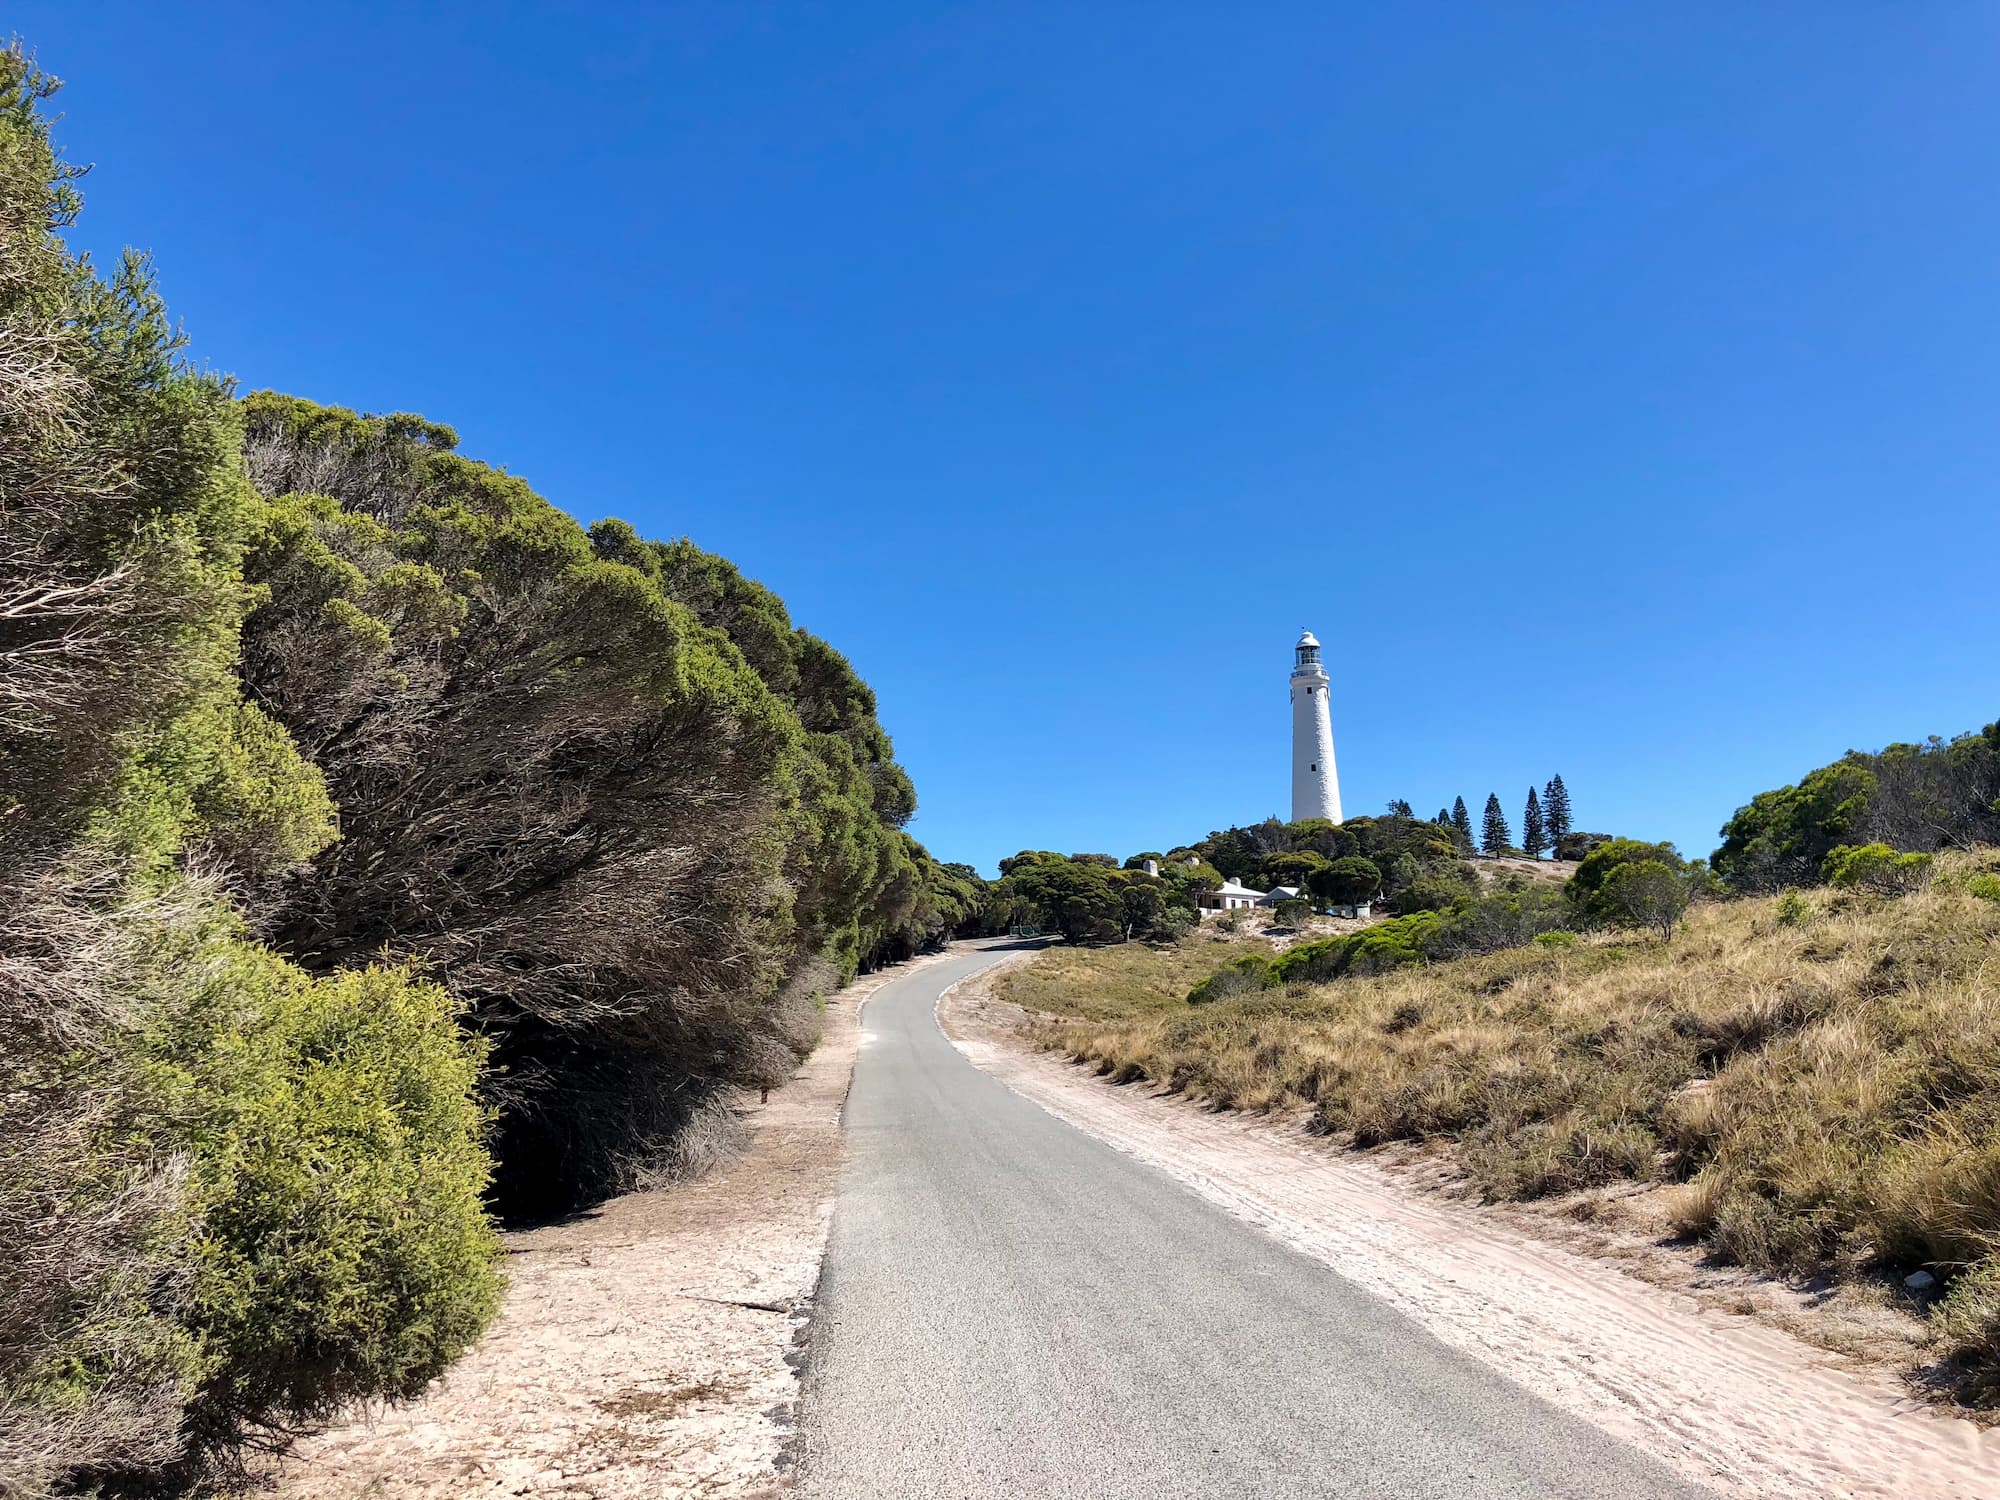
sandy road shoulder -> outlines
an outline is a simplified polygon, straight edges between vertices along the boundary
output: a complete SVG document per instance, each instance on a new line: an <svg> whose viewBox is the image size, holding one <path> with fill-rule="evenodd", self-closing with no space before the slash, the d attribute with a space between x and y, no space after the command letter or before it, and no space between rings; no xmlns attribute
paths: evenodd
<svg viewBox="0 0 2000 1500"><path fill-rule="evenodd" d="M1443 1342L1488 1362L1530 1390L1725 1494L1764 1497L1881 1497L1896 1500L1985 1500L2000 1493L2000 1432L1938 1414L1913 1400L1886 1374L1853 1370L1777 1329L1717 1311L1530 1233L1505 1216L1439 1195L1370 1160L1258 1118L1210 1111L1143 1085L1115 1086L1055 1055L1028 1049L1016 1031L1022 1013L992 998L996 967L954 986L939 1002L939 1022L969 1060L1060 1118L1171 1174L1193 1190L1388 1301Z"/></svg>
<svg viewBox="0 0 2000 1500"><path fill-rule="evenodd" d="M742 1107L754 1137L742 1156L693 1183L621 1197L573 1220L506 1236L510 1284L501 1317L476 1349L413 1405L355 1417L302 1444L272 1478L277 1495L307 1500L363 1495L408 1500L488 1494L572 1500L775 1495L799 1390L792 1360L826 1244L843 1149L839 1119L858 1052L860 1007L878 988L951 956L938 955L871 976L828 999L823 1041L791 1081L760 1107L752 1094Z"/></svg>

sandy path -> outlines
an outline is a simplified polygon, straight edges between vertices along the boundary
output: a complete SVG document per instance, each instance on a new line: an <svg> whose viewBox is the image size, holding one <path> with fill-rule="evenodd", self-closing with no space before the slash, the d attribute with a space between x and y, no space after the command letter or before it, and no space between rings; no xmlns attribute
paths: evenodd
<svg viewBox="0 0 2000 1500"><path fill-rule="evenodd" d="M790 1362L823 1254L841 1159L840 1112L855 1062L860 1004L874 990L938 959L926 959L870 977L829 1000L823 1042L791 1082L760 1107L752 1096L744 1106L755 1137L742 1158L698 1181L663 1191L627 1195L575 1221L506 1236L510 1285L501 1317L476 1350L413 1405L357 1418L301 1444L274 1478L279 1496L315 1500L364 1495L405 1499L482 1495L618 1500L628 1497L746 1497L780 1492L779 1457L789 1433L799 1387Z"/></svg>
<svg viewBox="0 0 2000 1500"><path fill-rule="evenodd" d="M1721 1493L1757 1497L1894 1497L1898 1500L1989 1500L2000 1495L2000 1432L1942 1416L1909 1399L1889 1376L1851 1372L1779 1330L1725 1315L1621 1272L1617 1267L1536 1238L1492 1213L1421 1190L1371 1161L1253 1117L1217 1113L1141 1086L1114 1086L1054 1055L1027 1050L1014 1035L1020 1011L992 1001L990 971L948 993L939 1007L947 1032L970 1060L1059 1117L1148 1163L1387 1300L1447 1344L1494 1364L1523 1386L1651 1453Z"/></svg>

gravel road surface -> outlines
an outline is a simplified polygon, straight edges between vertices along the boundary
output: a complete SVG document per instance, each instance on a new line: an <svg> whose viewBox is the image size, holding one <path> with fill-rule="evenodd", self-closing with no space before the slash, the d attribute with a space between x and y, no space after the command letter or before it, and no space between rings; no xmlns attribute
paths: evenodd
<svg viewBox="0 0 2000 1500"><path fill-rule="evenodd" d="M1649 1459L1438 1341L1373 1295L1187 1192L1170 1178L1061 1122L969 1064L935 1026L939 992L1000 955L974 952L884 986L869 1003L846 1120L849 1148L812 1334L798 1447L802 1493L813 1500L1036 1500L1040 1497L1334 1497L1376 1500L1503 1500L1535 1496L1691 1500L1703 1494Z"/></svg>

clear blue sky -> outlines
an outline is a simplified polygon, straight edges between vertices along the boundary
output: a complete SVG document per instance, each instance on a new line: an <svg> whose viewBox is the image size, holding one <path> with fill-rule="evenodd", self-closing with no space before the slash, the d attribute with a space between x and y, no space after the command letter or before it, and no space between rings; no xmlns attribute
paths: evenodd
<svg viewBox="0 0 2000 1500"><path fill-rule="evenodd" d="M851 656L872 684L923 802L914 831L940 855L985 866L1022 846L1131 853L1286 809L1288 648L1302 623L1334 646L1335 724L1348 811L1504 797L1563 772L1584 827L1663 837L1703 854L1735 805L1849 748L2000 718L2000 17L1991 4L1817 0L1667 4L830 4L165 6L17 2L8 19L70 85L60 136L91 173L82 244L150 246L199 357L244 382L369 409L419 409L586 521L609 513L727 554Z"/></svg>

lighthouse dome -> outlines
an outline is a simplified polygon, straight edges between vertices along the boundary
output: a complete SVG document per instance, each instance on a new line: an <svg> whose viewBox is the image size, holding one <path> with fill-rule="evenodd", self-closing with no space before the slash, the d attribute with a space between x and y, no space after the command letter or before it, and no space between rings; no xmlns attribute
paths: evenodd
<svg viewBox="0 0 2000 1500"><path fill-rule="evenodd" d="M1303 630L1297 643L1298 647L1316 647L1320 645L1315 636L1308 630Z"/></svg>

